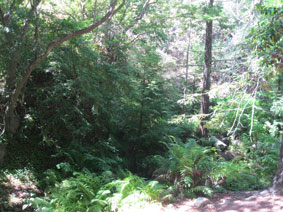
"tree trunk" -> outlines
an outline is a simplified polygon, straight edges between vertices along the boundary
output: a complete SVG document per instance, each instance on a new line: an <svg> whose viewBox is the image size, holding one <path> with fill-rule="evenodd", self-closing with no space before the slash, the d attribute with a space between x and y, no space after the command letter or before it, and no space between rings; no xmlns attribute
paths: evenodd
<svg viewBox="0 0 283 212"><path fill-rule="evenodd" d="M186 61L185 79L185 83L183 95L184 102L183 103L183 113L185 113L185 105L187 97L188 82L188 78L189 64L190 51L191 45L190 30L191 29L188 29L189 33L188 35L188 39L189 39L187 48Z"/></svg>
<svg viewBox="0 0 283 212"><path fill-rule="evenodd" d="M141 141L142 143L142 138L141 138L143 131L144 113L145 98L146 80L146 75L144 71L143 75L142 84L141 98L140 105L141 103L139 114L139 120L138 125L137 138L135 142L133 144L132 148L130 149L132 153L131 169L131 171L135 173L138 171L137 168L137 153L139 150Z"/></svg>
<svg viewBox="0 0 283 212"><path fill-rule="evenodd" d="M11 57L7 67L8 68L6 76L6 86L5 90L6 92L6 96L12 96L13 94L13 90L15 89L17 72L17 64L19 60L20 51L17 49L11 54ZM20 121L19 117L16 113L15 110L11 111L6 110L5 117L5 130L10 134L15 134L17 131L19 127ZM13 46L13 44L9 45L12 46Z"/></svg>
<svg viewBox="0 0 283 212"><path fill-rule="evenodd" d="M204 137L208 137L208 130L205 126L205 124L208 119L209 110L210 102L208 93L210 89L210 77L212 62L212 34L213 24L211 20L210 21L206 21L206 28L205 49L205 64L203 74L203 84L202 95L201 108L201 112L204 116L200 124L201 135ZM209 8L213 8L213 0L209 0Z"/></svg>
<svg viewBox="0 0 283 212"><path fill-rule="evenodd" d="M281 79L282 77L279 71L278 81L278 85L277 90L280 94L281 90L281 82L282 84Z"/></svg>
<svg viewBox="0 0 283 212"><path fill-rule="evenodd" d="M282 137L280 152L279 158L277 171L275 177L274 177L272 185L270 189L272 193L278 194L279 195L283 195L283 134Z"/></svg>

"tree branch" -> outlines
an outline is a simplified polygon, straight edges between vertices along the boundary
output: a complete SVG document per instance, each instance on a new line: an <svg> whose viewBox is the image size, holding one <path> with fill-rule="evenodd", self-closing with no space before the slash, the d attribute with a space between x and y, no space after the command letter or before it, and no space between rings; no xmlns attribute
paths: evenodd
<svg viewBox="0 0 283 212"><path fill-rule="evenodd" d="M13 0L13 2L11 4L7 13L7 18L6 23L8 26L11 20L12 16L11 14L12 14L11 10L12 12L16 6L16 4L19 5L23 3L25 1L23 0ZM9 0L8 3L10 2ZM8 8L8 5L7 6Z"/></svg>
<svg viewBox="0 0 283 212"><path fill-rule="evenodd" d="M32 10L34 14L35 20L35 30L34 34L35 38L35 60L38 56L39 45L39 27L38 20L39 22L38 17L38 12L37 8L41 0L34 0L34 1L31 6ZM23 32L25 33L23 36L25 36L25 35L26 33L27 32Z"/></svg>
<svg viewBox="0 0 283 212"><path fill-rule="evenodd" d="M252 138L252 134L254 119L255 104L257 93L257 92L259 84L260 78L258 78L256 87L254 91L254 96L252 108L251 124L251 125L249 133L250 138Z"/></svg>
<svg viewBox="0 0 283 212"><path fill-rule="evenodd" d="M29 78L31 73L33 70L37 65L37 64L43 60L49 55L53 48L69 40L74 37L75 37L91 32L105 22L120 10L123 6L125 2L125 0L123 0L123 1L118 8L116 8L118 0L113 0L109 10L102 18L91 25L83 29L71 32L65 36L61 38L51 41L47 47L44 53L40 55L30 64L25 73L23 77L17 86L11 97L11 98L6 115L12 115L16 107L19 96L24 86Z"/></svg>
<svg viewBox="0 0 283 212"><path fill-rule="evenodd" d="M93 12L93 22L95 22L97 17L97 0L95 0Z"/></svg>
<svg viewBox="0 0 283 212"><path fill-rule="evenodd" d="M0 6L0 14L1 22L4 27L6 27L6 24L4 14Z"/></svg>
<svg viewBox="0 0 283 212"><path fill-rule="evenodd" d="M130 28L131 28L140 20L143 18L146 12L146 8L147 10L149 3L150 5L150 0L146 0L144 4L141 12L132 22L125 30L126 33Z"/></svg>

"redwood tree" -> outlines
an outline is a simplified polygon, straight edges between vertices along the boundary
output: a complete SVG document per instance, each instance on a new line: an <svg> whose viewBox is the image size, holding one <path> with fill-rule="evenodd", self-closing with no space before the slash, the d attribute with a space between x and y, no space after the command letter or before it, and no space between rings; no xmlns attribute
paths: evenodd
<svg viewBox="0 0 283 212"><path fill-rule="evenodd" d="M205 47L204 63L203 80L202 96L201 105L201 112L204 117L202 119L200 126L201 133L203 137L208 137L208 130L205 126L205 123L208 118L209 111L210 101L208 93L210 89L211 84L210 79L211 70L212 62L212 40L213 22L212 20L208 20L207 22L206 20L206 26ZM213 0L209 0L209 8L213 8Z"/></svg>

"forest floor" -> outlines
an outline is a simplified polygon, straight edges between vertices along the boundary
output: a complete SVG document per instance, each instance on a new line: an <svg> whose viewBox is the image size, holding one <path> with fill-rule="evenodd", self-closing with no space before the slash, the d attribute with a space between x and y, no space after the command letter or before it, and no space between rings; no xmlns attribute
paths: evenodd
<svg viewBox="0 0 283 212"><path fill-rule="evenodd" d="M210 204L208 204L202 208L198 208L194 206L195 200L191 199L188 199L184 201L166 206L165 207L154 205L150 205L145 208L141 209L131 209L130 212L283 212L283 196L274 195L269 192L265 191L262 192L258 191L233 191L235 192L219 193L215 194L210 200Z"/></svg>
<svg viewBox="0 0 283 212"><path fill-rule="evenodd" d="M202 208L198 208L194 207L194 200L186 200L180 203L167 206L167 207L160 208L160 212L283 212L283 196L278 196L266 191L234 191L236 192L220 193L216 194L210 199L211 203Z"/></svg>
<svg viewBox="0 0 283 212"><path fill-rule="evenodd" d="M42 195L42 193L32 181L30 181L19 179L12 175L10 175L2 176L4 175L0 176L0 211L10 212L25 211L33 211L29 204L26 203L27 200L33 196L38 195Z"/></svg>
<svg viewBox="0 0 283 212"><path fill-rule="evenodd" d="M195 200L189 199L176 203L165 206L161 206L160 204L149 204L144 207L139 209L136 207L123 210L121 211L126 212L198 212L283 212L283 196L278 196L266 191L236 191L232 192L220 193L215 193L213 197L209 198L211 204L207 204L204 208L198 208L194 206ZM23 210L23 206L26 198L32 193L39 194L41 193L34 184L26 184L22 182L18 179L8 176L0 185L0 209L7 211L34 211L29 207Z"/></svg>

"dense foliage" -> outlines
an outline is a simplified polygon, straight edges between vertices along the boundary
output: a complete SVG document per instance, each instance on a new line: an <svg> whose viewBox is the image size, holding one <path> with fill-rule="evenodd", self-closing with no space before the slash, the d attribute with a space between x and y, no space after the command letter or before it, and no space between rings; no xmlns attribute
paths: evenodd
<svg viewBox="0 0 283 212"><path fill-rule="evenodd" d="M276 173L283 131L283 97L282 93L283 69L283 3L279 0L267 0L257 4L252 1L215 1L213 6L208 6L209 1L166 1L137 0L115 1L98 0L52 1L28 0L16 1L2 0L0 4L0 97L1 119L0 154L0 180L0 209L5 211L20 206L14 202L18 197L8 194L14 184L8 183L16 179L32 190L21 202L22 209L48 211L130 211L132 207L139 207L160 202L166 204L180 199L202 195L211 195L216 191L261 189L269 185ZM212 43L212 57L210 78L211 86L204 94L202 82L208 79L202 74L205 64L205 31L207 22L213 22ZM115 8L117 9L100 25L89 32L68 39L50 50L45 58L35 63L54 41L79 30L84 29L102 19ZM208 113L200 114L203 94L210 96ZM15 94L27 75L27 80L16 99ZM200 124L208 131L208 136L201 137ZM14 99L16 108L11 110ZM25 74L31 69L30 76Z"/></svg>

